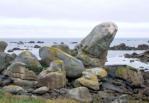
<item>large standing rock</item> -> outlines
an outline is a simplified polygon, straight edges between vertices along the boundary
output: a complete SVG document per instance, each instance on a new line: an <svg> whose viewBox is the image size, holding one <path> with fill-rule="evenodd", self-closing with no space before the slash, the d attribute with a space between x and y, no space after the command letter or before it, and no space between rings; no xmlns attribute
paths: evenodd
<svg viewBox="0 0 149 103"><path fill-rule="evenodd" d="M118 29L116 25L114 23L108 22L107 23L103 23L99 25L96 26L90 33L87 37L83 39L79 45L78 44L77 49L79 49L79 52L84 52L82 53L81 54L82 55L87 55L91 58L98 58L99 60L100 61L98 66L102 66L103 66L106 60L107 52L109 47L115 36ZM94 66L97 66L97 65L93 63L94 64L89 63L91 62L88 58L88 61L85 61L85 63L88 67L88 65ZM85 56L80 56L80 54L78 56L79 59L84 60L86 59L82 58L83 57Z"/></svg>
<svg viewBox="0 0 149 103"><path fill-rule="evenodd" d="M27 66L34 67L41 67L41 65L35 55L34 55L29 51L25 51L21 52L16 58L15 61L22 62L26 64Z"/></svg>
<svg viewBox="0 0 149 103"><path fill-rule="evenodd" d="M8 68L7 67L11 62L11 60L12 62L14 58L10 55L6 53L0 52L0 71L1 73L4 69Z"/></svg>
<svg viewBox="0 0 149 103"><path fill-rule="evenodd" d="M142 86L144 81L142 73L138 70L130 66L119 66L116 68L115 75L117 78L120 78L127 81L129 84L129 85L134 86Z"/></svg>
<svg viewBox="0 0 149 103"><path fill-rule="evenodd" d="M88 103L92 102L92 98L90 92L89 94L89 90L85 87L80 87L76 88L73 88L75 89L68 90L68 96L71 98L83 103Z"/></svg>
<svg viewBox="0 0 149 103"><path fill-rule="evenodd" d="M75 78L81 76L83 69L84 71L84 66L81 61L64 52L59 49L52 47L42 47L41 49L40 47L39 53L42 60L43 61L49 65L51 61L58 59L59 59L63 61L64 61L64 68L65 66L66 73L68 77Z"/></svg>
<svg viewBox="0 0 149 103"><path fill-rule="evenodd" d="M16 83L18 85L25 86L31 84L30 86L34 86L32 85L36 83L34 82L38 79L37 78L36 74L32 71L31 71L26 68L26 64L19 62L15 62L11 64L7 69L5 73L7 75L11 77L14 81L14 83Z"/></svg>
<svg viewBox="0 0 149 103"><path fill-rule="evenodd" d="M3 41L0 41L0 52L4 52L7 46L8 46L7 42Z"/></svg>

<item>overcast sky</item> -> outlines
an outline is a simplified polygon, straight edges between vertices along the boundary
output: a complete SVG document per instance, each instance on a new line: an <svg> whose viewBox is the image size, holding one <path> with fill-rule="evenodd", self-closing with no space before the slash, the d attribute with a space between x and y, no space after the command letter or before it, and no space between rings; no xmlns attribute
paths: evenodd
<svg viewBox="0 0 149 103"><path fill-rule="evenodd" d="M12 38L19 37L43 37L41 38L48 37L85 37L91 30L94 26L103 22L111 21L116 23L118 25L119 29L118 33L117 33L116 37L149 37L149 0L0 0L0 37L14 37Z"/></svg>

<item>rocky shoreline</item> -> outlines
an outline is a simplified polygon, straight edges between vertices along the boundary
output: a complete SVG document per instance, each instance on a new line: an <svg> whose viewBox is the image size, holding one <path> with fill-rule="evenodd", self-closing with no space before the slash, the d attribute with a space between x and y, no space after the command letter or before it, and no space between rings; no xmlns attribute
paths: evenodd
<svg viewBox="0 0 149 103"><path fill-rule="evenodd" d="M131 47L126 45L125 43L122 43L120 44L109 48L109 50L148 50L149 49L149 45L145 44L141 44L136 47Z"/></svg>
<svg viewBox="0 0 149 103"><path fill-rule="evenodd" d="M90 33L87 37L82 40L80 44L77 45L75 49L71 50L67 45L63 44L57 44L50 46L39 47L39 53L41 60L38 60L36 56L28 50L22 52L18 55L14 54L9 54L4 52L8 45L5 41L0 41L0 89L6 92L16 95L24 95L33 97L36 96L40 96L49 99L55 99L59 97L68 98L76 100L82 103L149 103L149 72L140 71L135 68L126 65L104 66L107 59L107 52L115 36L118 29L114 23L108 23L103 23L96 26ZM34 43L33 41L28 43Z"/></svg>

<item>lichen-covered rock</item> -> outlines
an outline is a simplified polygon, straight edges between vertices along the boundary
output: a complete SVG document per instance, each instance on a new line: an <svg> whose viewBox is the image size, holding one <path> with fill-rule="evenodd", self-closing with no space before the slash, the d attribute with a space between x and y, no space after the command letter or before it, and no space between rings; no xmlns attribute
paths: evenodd
<svg viewBox="0 0 149 103"><path fill-rule="evenodd" d="M0 71L1 73L4 69L8 68L7 67L11 62L12 61L15 59L10 55L6 53L1 52L0 55Z"/></svg>
<svg viewBox="0 0 149 103"><path fill-rule="evenodd" d="M45 86L41 87L33 91L33 93L38 94L43 94L48 92L49 90L49 88Z"/></svg>
<svg viewBox="0 0 149 103"><path fill-rule="evenodd" d="M57 60L59 59L52 61L50 65L47 69L48 72L53 72L60 71L64 70L64 62L61 60Z"/></svg>
<svg viewBox="0 0 149 103"><path fill-rule="evenodd" d="M102 63L102 59L101 61L100 59L91 57L82 51L79 51L77 55L77 58L81 60L85 66L91 66L96 67L103 64L100 63Z"/></svg>
<svg viewBox="0 0 149 103"><path fill-rule="evenodd" d="M51 61L53 61L59 59L63 61L64 62L64 66L67 76L71 78L75 78L81 76L83 70L85 69L83 63L79 60L74 57L73 57L70 55L64 52L59 49L52 47L42 47L41 49L40 47L39 53L42 60L43 61L49 65Z"/></svg>
<svg viewBox="0 0 149 103"><path fill-rule="evenodd" d="M37 80L37 78L36 74L32 71L28 70L25 66L26 66L26 64L19 62L15 62L11 64L7 69L5 73L6 74L11 77L14 78L19 78L25 80Z"/></svg>
<svg viewBox="0 0 149 103"><path fill-rule="evenodd" d="M10 78L12 79L14 84L28 88L29 88L33 87L37 85L37 81L31 80L25 80L18 78Z"/></svg>
<svg viewBox="0 0 149 103"><path fill-rule="evenodd" d="M25 51L21 52L16 58L15 61L21 62L25 63L27 66L34 67L41 67L41 65L38 60L36 56L29 51Z"/></svg>
<svg viewBox="0 0 149 103"><path fill-rule="evenodd" d="M97 68L87 69L81 73L83 74L81 78L76 79L74 83L74 87L75 85L76 87L80 85L78 84L80 84L88 88L95 90L99 90L99 86L103 83L99 82L99 80L107 76L107 74L106 70L102 68L96 67Z"/></svg>
<svg viewBox="0 0 149 103"><path fill-rule="evenodd" d="M38 85L41 86L46 86L50 89L53 89L60 88L65 86L67 81L66 77L66 73L63 71L51 72L47 72L49 71L45 70L41 72L38 77Z"/></svg>
<svg viewBox="0 0 149 103"><path fill-rule="evenodd" d="M71 51L68 45L64 44L56 44L51 47L53 47L57 48L69 54L71 53Z"/></svg>
<svg viewBox="0 0 149 103"><path fill-rule="evenodd" d="M15 85L7 85L9 86L5 86L1 89L4 91L14 94L21 94L25 93L25 91L22 87Z"/></svg>
<svg viewBox="0 0 149 103"><path fill-rule="evenodd" d="M126 80L128 83L129 81L129 85L136 86L142 86L144 81L142 73L138 70L130 66L120 66L116 68L115 75L118 79L119 78Z"/></svg>
<svg viewBox="0 0 149 103"><path fill-rule="evenodd" d="M103 68L97 67L95 68L87 69L84 71L89 72L95 74L97 77L101 79L107 76L107 71Z"/></svg>
<svg viewBox="0 0 149 103"><path fill-rule="evenodd" d="M74 88L70 90L68 90L68 94L66 94L70 97L68 98L71 98L80 102L84 103L88 103L92 102L92 98L90 92L89 94L89 90L85 87L77 87L79 88Z"/></svg>
<svg viewBox="0 0 149 103"><path fill-rule="evenodd" d="M107 52L111 43L113 40L115 36L118 29L116 25L115 24L110 22L105 22L107 23L103 23L96 26L90 33L87 37L82 40L80 44L76 47L79 51L80 53L80 51L84 53L86 55L90 56L91 58L95 58L99 59L101 63L100 62L98 66L104 66L104 64L106 60ZM95 66L93 63L91 66ZM84 59L83 57L82 60Z"/></svg>
<svg viewBox="0 0 149 103"><path fill-rule="evenodd" d="M81 85L94 90L99 90L100 82L99 84L98 79L96 75L92 73L88 72L83 72L82 74L84 75L82 77L75 80L75 84L79 84L77 83L81 84Z"/></svg>
<svg viewBox="0 0 149 103"><path fill-rule="evenodd" d="M4 41L0 41L0 52L4 52L6 48L8 45L8 43Z"/></svg>

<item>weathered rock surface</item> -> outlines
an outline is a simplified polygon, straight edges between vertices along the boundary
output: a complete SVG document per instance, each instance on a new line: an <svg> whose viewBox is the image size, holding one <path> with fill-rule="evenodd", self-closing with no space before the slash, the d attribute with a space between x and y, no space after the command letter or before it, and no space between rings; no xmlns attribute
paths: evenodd
<svg viewBox="0 0 149 103"><path fill-rule="evenodd" d="M79 60L74 57L73 57L70 55L64 52L59 49L52 47L42 47L41 49L40 47L39 53L42 60L43 61L49 65L51 61L53 61L57 59L59 59L63 61L64 62L64 66L67 76L71 78L75 78L81 76L82 72L84 69L83 63Z"/></svg>
<svg viewBox="0 0 149 103"><path fill-rule="evenodd" d="M82 77L75 80L74 85L76 87L80 85L78 84L80 84L88 88L95 90L99 90L99 86L103 83L99 82L99 80L107 76L107 73L105 69L97 67L98 68L87 69L81 73L83 74Z"/></svg>
<svg viewBox="0 0 149 103"><path fill-rule="evenodd" d="M96 75L92 73L84 71L82 74L84 75L82 77L75 80L75 84L73 84L77 86L78 85L79 87L78 83L82 85L83 86L87 87L87 88L95 90L99 90L99 87L101 83L98 82L98 79Z"/></svg>
<svg viewBox="0 0 149 103"><path fill-rule="evenodd" d="M118 78L124 79L125 80L129 82L129 85L136 86L142 86L144 81L142 73L138 70L132 67L128 66L124 67L123 65L122 67L118 67L115 72L115 76Z"/></svg>
<svg viewBox="0 0 149 103"><path fill-rule="evenodd" d="M0 41L0 52L4 52L6 48L8 45L8 43L4 41Z"/></svg>
<svg viewBox="0 0 149 103"><path fill-rule="evenodd" d="M149 87L145 89L143 93L144 95L149 96Z"/></svg>
<svg viewBox="0 0 149 103"><path fill-rule="evenodd" d="M102 67L102 65L103 67L106 60L107 52L107 49L108 51L110 45L114 38L118 29L116 25L114 23L108 22L107 23L103 23L99 25L96 26L90 33L87 37L82 40L80 44L76 47L79 51L79 52L83 52L83 54L87 55L92 58L96 58L99 59L100 62L98 66ZM80 58L84 56L79 56L78 55L79 59L84 60L84 58ZM93 66L97 66L94 64L90 65ZM90 61L89 62L90 64Z"/></svg>
<svg viewBox="0 0 149 103"><path fill-rule="evenodd" d="M90 94L88 89L84 87L77 87L79 88L75 88L68 91L68 95L70 99L71 98L74 99L83 103L90 103L92 100L91 94Z"/></svg>
<svg viewBox="0 0 149 103"><path fill-rule="evenodd" d="M67 81L65 72L63 71L52 72L48 72L45 70L46 71L42 71L39 75L38 80L38 85L41 86L46 86L50 89L54 89L64 87L65 86Z"/></svg>
<svg viewBox="0 0 149 103"><path fill-rule="evenodd" d="M9 86L5 86L1 89L3 90L10 93L15 94L22 94L26 92L22 87L15 85L7 85Z"/></svg>
<svg viewBox="0 0 149 103"><path fill-rule="evenodd" d="M120 96L115 97L111 98L108 98L104 100L104 103L129 103L129 100L127 95L122 95Z"/></svg>
<svg viewBox="0 0 149 103"><path fill-rule="evenodd" d="M53 47L57 48L69 54L71 54L71 51L68 45L64 44L56 44L51 47Z"/></svg>
<svg viewBox="0 0 149 103"><path fill-rule="evenodd" d="M0 71L1 73L4 69L8 68L7 67L11 62L12 60L13 62L14 58L13 56L6 53L1 52L0 55Z"/></svg>
<svg viewBox="0 0 149 103"><path fill-rule="evenodd" d="M11 64L7 69L6 74L13 78L19 78L25 80L37 80L37 78L36 74L32 71L28 70L25 66L26 66L26 64L19 62L15 62Z"/></svg>
<svg viewBox="0 0 149 103"><path fill-rule="evenodd" d="M64 62L61 60L57 60L59 59L52 61L50 65L47 69L48 72L54 72L59 71L63 71L65 67L64 66Z"/></svg>
<svg viewBox="0 0 149 103"><path fill-rule="evenodd" d="M16 58L15 61L22 62L26 64L27 66L36 67L41 67L41 65L35 55L33 54L29 51L25 51L21 52Z"/></svg>
<svg viewBox="0 0 149 103"><path fill-rule="evenodd" d="M7 75L11 77L15 84L22 86L32 86L30 87L34 86L37 80L37 78L36 74L32 71L31 71L26 68L26 64L19 62L15 62L11 64L7 69L5 73L5 75Z"/></svg>
<svg viewBox="0 0 149 103"><path fill-rule="evenodd" d="M49 91L49 88L45 86L43 87L41 87L33 91L33 93L38 94L43 94Z"/></svg>

